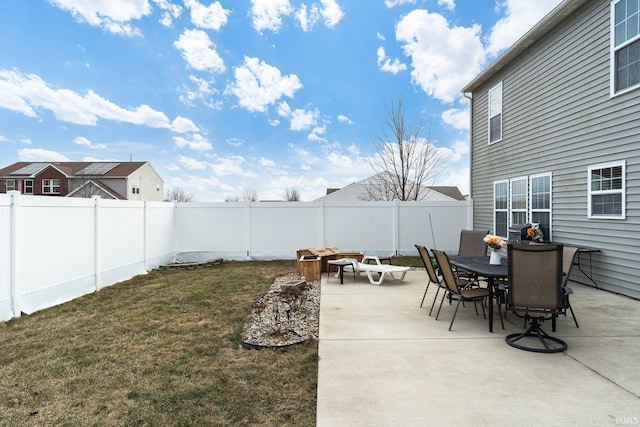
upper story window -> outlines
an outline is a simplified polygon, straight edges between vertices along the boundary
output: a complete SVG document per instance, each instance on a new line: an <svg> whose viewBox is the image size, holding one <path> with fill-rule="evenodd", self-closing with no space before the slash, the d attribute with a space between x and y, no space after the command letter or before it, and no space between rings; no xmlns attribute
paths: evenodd
<svg viewBox="0 0 640 427"><path fill-rule="evenodd" d="M612 30L613 34L612 47L612 94L617 93L640 86L640 0L618 0L612 2Z"/></svg>
<svg viewBox="0 0 640 427"><path fill-rule="evenodd" d="M53 194L60 193L60 180L58 179L43 179L42 184L42 190L43 194Z"/></svg>
<svg viewBox="0 0 640 427"><path fill-rule="evenodd" d="M590 166L588 170L588 182L589 186L588 205L588 218L616 219L625 219L626 214L625 209L625 161L620 162Z"/></svg>
<svg viewBox="0 0 640 427"><path fill-rule="evenodd" d="M502 81L495 86L489 90L488 97L489 138L489 143L493 143L502 140Z"/></svg>

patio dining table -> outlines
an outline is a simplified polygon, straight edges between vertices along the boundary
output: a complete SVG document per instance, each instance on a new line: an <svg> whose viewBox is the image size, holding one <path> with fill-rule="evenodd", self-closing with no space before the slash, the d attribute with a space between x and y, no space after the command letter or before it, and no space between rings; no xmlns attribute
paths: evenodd
<svg viewBox="0 0 640 427"><path fill-rule="evenodd" d="M493 332L493 300L495 279L508 278L508 262L506 258L501 258L501 264L494 265L489 263L490 256L474 256L470 257L450 256L450 263L460 269L470 272L487 279L489 295L488 313L489 321L489 332Z"/></svg>

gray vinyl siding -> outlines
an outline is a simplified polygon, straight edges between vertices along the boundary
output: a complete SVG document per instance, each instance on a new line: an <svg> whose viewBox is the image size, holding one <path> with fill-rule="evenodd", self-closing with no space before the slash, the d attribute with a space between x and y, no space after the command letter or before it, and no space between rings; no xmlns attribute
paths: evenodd
<svg viewBox="0 0 640 427"><path fill-rule="evenodd" d="M616 97L610 97L610 1L600 0L587 3L472 93L472 147L471 192L474 202L474 229L493 229L493 181L550 172L552 176L552 233L555 242L601 248L601 253L593 255L593 273L600 287L640 298L640 170L640 88ZM626 220L588 219L587 214L587 170L590 165L626 160ZM492 145L488 145L487 91L500 81L503 81L503 140Z"/></svg>

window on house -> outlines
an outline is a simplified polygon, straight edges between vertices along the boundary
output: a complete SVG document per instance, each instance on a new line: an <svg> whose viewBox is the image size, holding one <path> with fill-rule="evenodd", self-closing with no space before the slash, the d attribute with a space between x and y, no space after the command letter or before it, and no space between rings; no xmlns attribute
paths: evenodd
<svg viewBox="0 0 640 427"><path fill-rule="evenodd" d="M42 183L43 189L43 194L53 194L60 193L60 180L58 179L43 179Z"/></svg>
<svg viewBox="0 0 640 427"><path fill-rule="evenodd" d="M552 236L548 235L551 229L551 174L546 174L542 175L530 176L530 213L531 223L538 223L546 229L545 239L550 240Z"/></svg>
<svg viewBox="0 0 640 427"><path fill-rule="evenodd" d="M612 3L612 27L613 29L612 56L613 68L612 66L613 93L617 93L631 88L640 87L640 2L637 0L619 0Z"/></svg>
<svg viewBox="0 0 640 427"><path fill-rule="evenodd" d="M511 199L510 197L511 224L525 224L527 221L527 204L528 200L527 193L528 188L527 187L528 182L526 177L522 178L516 178L511 180L510 191Z"/></svg>
<svg viewBox="0 0 640 427"><path fill-rule="evenodd" d="M505 237L507 236L508 220L508 181L496 181L494 185L494 232L496 235Z"/></svg>
<svg viewBox="0 0 640 427"><path fill-rule="evenodd" d="M6 191L14 191L15 189L15 180L6 180Z"/></svg>
<svg viewBox="0 0 640 427"><path fill-rule="evenodd" d="M488 110L489 126L489 143L493 143L502 140L502 82L501 82L489 90Z"/></svg>
<svg viewBox="0 0 640 427"><path fill-rule="evenodd" d="M551 239L550 233L551 229L551 173L514 178L494 182L494 224L495 234L504 237L508 237L508 228L515 224L538 223L545 229L545 239Z"/></svg>
<svg viewBox="0 0 640 427"><path fill-rule="evenodd" d="M25 180L24 183L24 194L33 194L33 180Z"/></svg>
<svg viewBox="0 0 640 427"><path fill-rule="evenodd" d="M626 219L625 206L625 162L617 162L615 163L605 164L590 166L588 170L588 183L589 187L588 210L588 218Z"/></svg>

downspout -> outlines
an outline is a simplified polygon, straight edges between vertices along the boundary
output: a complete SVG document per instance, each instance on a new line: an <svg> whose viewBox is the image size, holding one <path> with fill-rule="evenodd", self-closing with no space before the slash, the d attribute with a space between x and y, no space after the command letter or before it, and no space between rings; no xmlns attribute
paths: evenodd
<svg viewBox="0 0 640 427"><path fill-rule="evenodd" d="M473 189L472 170L473 160L472 162L473 154L473 104L472 93L463 92L463 96L469 100L469 112L469 149L469 188L470 210L470 229L473 229L474 221L474 208Z"/></svg>

